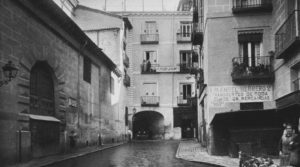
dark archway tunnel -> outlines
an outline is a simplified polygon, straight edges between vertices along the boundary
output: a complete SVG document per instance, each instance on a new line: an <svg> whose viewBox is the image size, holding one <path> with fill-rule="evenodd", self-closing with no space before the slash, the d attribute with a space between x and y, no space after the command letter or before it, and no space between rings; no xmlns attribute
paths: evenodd
<svg viewBox="0 0 300 167"><path fill-rule="evenodd" d="M153 111L141 111L143 112L136 113L133 117L133 133L134 139L146 140L163 139L164 133L164 119L163 115L157 112Z"/></svg>

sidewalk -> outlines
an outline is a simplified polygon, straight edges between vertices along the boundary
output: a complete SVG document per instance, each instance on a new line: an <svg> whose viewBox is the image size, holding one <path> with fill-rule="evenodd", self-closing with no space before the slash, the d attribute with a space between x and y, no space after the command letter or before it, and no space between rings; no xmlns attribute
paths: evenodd
<svg viewBox="0 0 300 167"><path fill-rule="evenodd" d="M31 161L11 166L9 167L40 167L49 165L54 164L58 162L82 156L89 154L94 153L98 151L107 149L119 146L125 143L117 143L115 144L110 144L99 146L91 146L75 150L72 152L64 154L54 155L36 159L31 160Z"/></svg>
<svg viewBox="0 0 300 167"><path fill-rule="evenodd" d="M178 158L190 161L203 163L206 164L223 167L238 167L239 165L239 159L237 158L232 158L228 156L213 156L208 154L205 148L201 147L200 143L197 142L193 140L187 140L185 141L181 141L178 147L176 155L176 158ZM279 164L279 160L275 159L276 160L273 160L275 164Z"/></svg>

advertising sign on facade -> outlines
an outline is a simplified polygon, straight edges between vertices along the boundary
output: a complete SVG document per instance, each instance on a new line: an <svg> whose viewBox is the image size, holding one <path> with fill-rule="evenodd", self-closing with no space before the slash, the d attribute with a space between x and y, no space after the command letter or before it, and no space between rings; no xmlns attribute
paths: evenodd
<svg viewBox="0 0 300 167"><path fill-rule="evenodd" d="M271 85L247 85L245 86L212 86L208 88L209 92L208 94L209 98L209 106L212 107L224 107L225 103L233 103L235 102L240 103L253 102L257 102L272 101L273 99L273 89Z"/></svg>
<svg viewBox="0 0 300 167"><path fill-rule="evenodd" d="M158 66L160 67L156 67L156 72L179 72L180 70L179 66Z"/></svg>

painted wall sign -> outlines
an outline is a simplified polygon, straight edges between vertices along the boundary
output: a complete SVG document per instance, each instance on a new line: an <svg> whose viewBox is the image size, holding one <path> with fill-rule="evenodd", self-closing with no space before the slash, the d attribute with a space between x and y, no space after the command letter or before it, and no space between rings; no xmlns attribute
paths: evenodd
<svg viewBox="0 0 300 167"><path fill-rule="evenodd" d="M156 67L156 72L179 72L180 70L179 66L158 66L160 67Z"/></svg>
<svg viewBox="0 0 300 167"><path fill-rule="evenodd" d="M212 107L224 107L225 103L235 102L239 103L248 102L257 102L272 101L273 99L273 89L271 85L249 85L245 86L211 86L208 88L209 92L208 97L209 95L209 106Z"/></svg>

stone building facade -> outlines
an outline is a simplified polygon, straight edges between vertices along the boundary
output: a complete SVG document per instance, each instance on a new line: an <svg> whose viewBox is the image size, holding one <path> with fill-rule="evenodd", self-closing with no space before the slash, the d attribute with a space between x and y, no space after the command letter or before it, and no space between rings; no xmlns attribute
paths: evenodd
<svg viewBox="0 0 300 167"><path fill-rule="evenodd" d="M1 134L0 141L0 162L5 165L28 160L32 158L40 157L70 150L70 138L74 138L76 142L75 148L99 143L99 135L106 142L111 142L119 137L114 128L115 122L112 115L113 109L111 102L111 72L119 77L121 76L115 65L81 30L53 1L18 1L0 0L0 63L2 68L9 60L19 68L18 76L6 85L0 87L0 130ZM101 134L103 129L108 129L109 133ZM6 77L1 73L0 77L3 81Z"/></svg>
<svg viewBox="0 0 300 167"><path fill-rule="evenodd" d="M198 66L198 58L193 55L191 49L191 25L192 17L191 12L126 12L116 12L116 14L127 16L133 27L128 36L128 54L131 61L129 69L131 76L131 85L129 89L129 118L133 133L133 137L137 139L177 139L194 137L196 134L196 119L195 99L196 89L194 76L190 74L192 68Z"/></svg>
<svg viewBox="0 0 300 167"><path fill-rule="evenodd" d="M112 77L114 84L115 89L112 93L111 99L111 103L113 108L112 112L112 116L115 121L115 129L118 135L124 136L127 133L128 129L127 119L128 107L128 90L130 86L130 75L129 71L130 61L127 51L127 35L133 27L129 21L128 18L106 12L100 10L89 8L84 6L78 5L73 12L74 14L72 18L90 38L98 47L102 48L102 50L116 65L122 76L120 78L112 73Z"/></svg>
<svg viewBox="0 0 300 167"><path fill-rule="evenodd" d="M203 145L207 146L209 153L214 154L237 156L238 151L242 151L250 154L265 154L278 155L277 148L282 128L282 121L276 110L276 88L274 65L275 61L274 56L274 43L273 24L272 20L275 10L273 2L268 0L255 1L249 0L244 1L242 0L194 0L194 24L201 24L202 32L193 40L203 39L203 44L194 45L199 48L200 60L203 60L203 67L204 75L200 79L199 86L198 109L199 139ZM196 36L199 26L195 26L194 29Z"/></svg>
<svg viewBox="0 0 300 167"><path fill-rule="evenodd" d="M276 60L274 66L275 75L274 90L275 88L274 96L276 103L277 110L281 118L286 122L291 122L295 129L296 129L300 115L299 102L300 104L299 87L299 65L300 61L299 48L299 24L300 26L299 18L300 0L292 0L290 1L273 1L273 8L272 25L272 33L275 55Z"/></svg>

